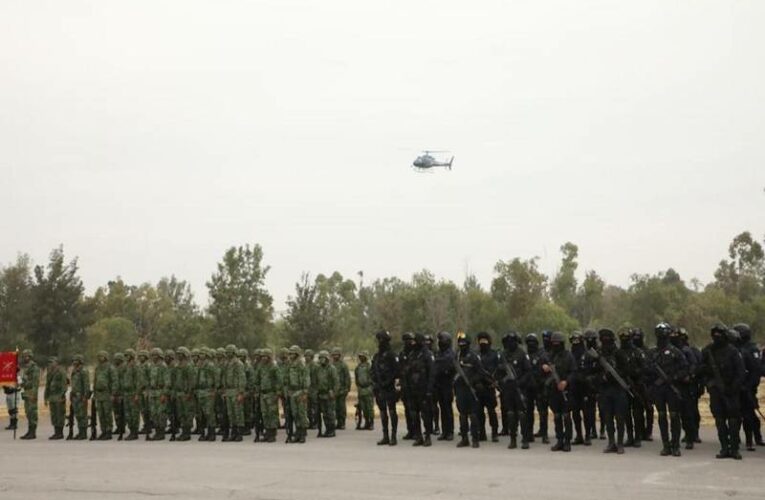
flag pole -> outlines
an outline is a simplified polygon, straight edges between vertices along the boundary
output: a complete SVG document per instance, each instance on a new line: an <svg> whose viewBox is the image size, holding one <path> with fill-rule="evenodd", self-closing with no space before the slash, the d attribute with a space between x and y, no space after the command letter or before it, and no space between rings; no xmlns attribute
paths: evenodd
<svg viewBox="0 0 765 500"><path fill-rule="evenodd" d="M14 373L15 379L14 402L14 410L16 413L17 418L16 422L17 422L13 429L13 439L16 440L17 429L19 420L18 417L19 413L18 406L18 400L17 402L19 386L18 385L18 369L19 371L18 365L19 361L18 356L18 346L15 353L16 355L16 361L17 371L15 375Z"/></svg>

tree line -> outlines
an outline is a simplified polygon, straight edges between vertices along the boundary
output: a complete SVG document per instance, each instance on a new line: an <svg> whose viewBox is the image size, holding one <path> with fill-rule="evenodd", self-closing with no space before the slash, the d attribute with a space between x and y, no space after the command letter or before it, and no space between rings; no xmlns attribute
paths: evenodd
<svg viewBox="0 0 765 500"><path fill-rule="evenodd" d="M727 255L719 263L712 282L704 285L694 278L687 282L672 268L652 274L632 274L628 288L608 284L593 270L587 271L580 284L577 277L579 247L568 241L560 247L562 262L552 278L539 271L538 258L498 260L490 286L486 288L471 274L460 284L437 277L425 269L407 279L388 277L365 283L363 271L351 279L338 272L316 275L302 274L288 300L284 314L277 317L265 282L270 268L264 262L263 249L257 244L228 248L207 283L209 307L200 309L188 283L174 276L160 278L157 283L128 284L118 277L87 295L79 275L79 260L65 258L63 246L52 250L46 265L33 265L28 255L22 254L14 262L0 268L0 350L30 347L41 356L58 355L65 358L82 351L92 360L99 349L113 352L130 347L220 346L230 343L247 348L296 344L315 349L338 344L350 351L374 348L372 332L384 327L397 337L401 332L486 331L498 338L509 328L524 333L547 329L567 332L583 328L638 326L649 332L657 322L665 321L685 327L695 342L706 343L708 328L713 322L748 322L756 333L765 327L765 255L762 244L745 231L731 241Z"/></svg>

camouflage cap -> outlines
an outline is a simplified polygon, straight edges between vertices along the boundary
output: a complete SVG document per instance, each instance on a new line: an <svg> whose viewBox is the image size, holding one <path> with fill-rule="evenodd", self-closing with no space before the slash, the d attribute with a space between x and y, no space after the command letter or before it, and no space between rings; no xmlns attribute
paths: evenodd
<svg viewBox="0 0 765 500"><path fill-rule="evenodd" d="M126 349L125 348L124 354L129 358L133 358L136 356L136 352L134 349L130 348Z"/></svg>
<svg viewBox="0 0 765 500"><path fill-rule="evenodd" d="M116 352L113 357L114 361L118 361L123 362L125 361L125 357L123 353L119 352Z"/></svg>

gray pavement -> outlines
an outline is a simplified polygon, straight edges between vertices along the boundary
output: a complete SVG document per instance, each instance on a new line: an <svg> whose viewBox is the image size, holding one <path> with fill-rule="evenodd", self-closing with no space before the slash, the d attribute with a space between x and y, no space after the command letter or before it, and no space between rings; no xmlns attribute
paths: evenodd
<svg viewBox="0 0 765 500"><path fill-rule="evenodd" d="M658 457L658 442L648 443L640 450L628 449L624 456L602 455L602 440L591 447L575 447L571 453L553 453L537 442L528 451L506 449L507 437L500 444L484 443L479 450L455 448L454 443L436 442L430 449L412 448L409 442L400 442L397 447L375 447L379 432L345 430L332 440L315 439L311 433L308 444L201 443L197 442L49 442L50 426L42 424L37 441L12 441L11 431L0 431L0 499L129 499L134 498L231 499L344 499L497 498L590 500L594 498L698 500L728 498L765 499L765 448L745 453L743 461L714 459L717 449L712 428L703 429L704 443L680 458ZM26 431L26 422L22 422L19 435Z"/></svg>

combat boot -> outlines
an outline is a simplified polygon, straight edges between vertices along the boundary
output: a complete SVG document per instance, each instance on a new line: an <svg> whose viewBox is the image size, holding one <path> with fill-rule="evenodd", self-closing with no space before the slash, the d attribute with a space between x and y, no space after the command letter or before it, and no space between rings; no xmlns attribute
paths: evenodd
<svg viewBox="0 0 765 500"><path fill-rule="evenodd" d="M27 433L20 438L20 439L29 440L36 439L36 426L34 425L30 425Z"/></svg>
<svg viewBox="0 0 765 500"><path fill-rule="evenodd" d="M563 443L562 451L565 452L570 452L571 450L571 444L570 440L566 439L565 439Z"/></svg>
<svg viewBox="0 0 765 500"><path fill-rule="evenodd" d="M522 449L526 450L529 449L529 441L524 438L522 438L521 446L521 450Z"/></svg>
<svg viewBox="0 0 765 500"><path fill-rule="evenodd" d="M138 439L138 435L136 431L132 429L131 429L128 435L125 439L127 441L131 441L136 440Z"/></svg>
<svg viewBox="0 0 765 500"><path fill-rule="evenodd" d="M189 441L190 439L190 431L189 431L186 429L184 429L181 434L182 435L178 436L177 441Z"/></svg>
<svg viewBox="0 0 765 500"><path fill-rule="evenodd" d="M112 434L111 430L108 430L105 434L103 440L112 440Z"/></svg>
<svg viewBox="0 0 765 500"><path fill-rule="evenodd" d="M395 432L392 432L391 434L389 446L396 446L397 444L397 437Z"/></svg>
<svg viewBox="0 0 765 500"><path fill-rule="evenodd" d="M9 425L5 427L5 430L16 430L17 428L17 423L18 419L16 417L12 417L11 416Z"/></svg>
<svg viewBox="0 0 765 500"><path fill-rule="evenodd" d="M491 441L494 442L498 442L499 440L499 436L496 428L493 428L491 432Z"/></svg>
<svg viewBox="0 0 765 500"><path fill-rule="evenodd" d="M48 438L50 440L58 440L63 439L63 427L55 427L54 430L55 430L53 435Z"/></svg>
<svg viewBox="0 0 765 500"><path fill-rule="evenodd" d="M466 435L462 435L460 440L455 447L459 448L468 447L470 444L468 439Z"/></svg>
<svg viewBox="0 0 765 500"><path fill-rule="evenodd" d="M201 428L199 434L198 441L202 442L203 441L207 441L207 435L204 428Z"/></svg>
<svg viewBox="0 0 765 500"><path fill-rule="evenodd" d="M276 429L268 429L266 433L266 437L265 441L269 443L272 443L276 441Z"/></svg>
<svg viewBox="0 0 765 500"><path fill-rule="evenodd" d="M668 442L663 442L662 450L660 452L660 456L668 456L672 454L672 451L670 446Z"/></svg>
<svg viewBox="0 0 765 500"><path fill-rule="evenodd" d="M207 434L206 441L211 442L215 442L217 438L216 432L214 427L208 427L207 430Z"/></svg>
<svg viewBox="0 0 765 500"><path fill-rule="evenodd" d="M87 439L87 435L86 428L84 427L79 427L78 429L78 433L74 438L74 440L85 440Z"/></svg>
<svg viewBox="0 0 765 500"><path fill-rule="evenodd" d="M517 447L517 436L515 435L511 435L510 438L510 442L508 446L508 449L516 449Z"/></svg>
<svg viewBox="0 0 765 500"><path fill-rule="evenodd" d="M389 438L388 431L385 431L384 430L382 439L377 442L377 445L389 445L390 441Z"/></svg>
<svg viewBox="0 0 765 500"><path fill-rule="evenodd" d="M242 439L241 428L242 427L236 426L233 429L233 434L231 440L233 442L242 442L243 438Z"/></svg>
<svg viewBox="0 0 765 500"><path fill-rule="evenodd" d="M165 440L165 434L164 429L160 429L158 428L155 432L155 434L152 439L152 441L161 441Z"/></svg>
<svg viewBox="0 0 765 500"><path fill-rule="evenodd" d="M423 446L426 447L430 447L432 444L431 438L429 434L426 434L424 439L423 442Z"/></svg>
<svg viewBox="0 0 765 500"><path fill-rule="evenodd" d="M416 435L412 444L413 447L423 446L423 439L421 435Z"/></svg>
<svg viewBox="0 0 765 500"><path fill-rule="evenodd" d="M480 446L480 439L473 438L471 443L471 447L474 448L479 448Z"/></svg>
<svg viewBox="0 0 765 500"><path fill-rule="evenodd" d="M298 432L298 443L303 444L306 442L306 429L300 429Z"/></svg>
<svg viewBox="0 0 765 500"><path fill-rule="evenodd" d="M562 451L563 449L563 441L561 440L557 440L555 444L550 448L552 452L553 451Z"/></svg>
<svg viewBox="0 0 765 500"><path fill-rule="evenodd" d="M241 436L248 436L252 435L252 433L251 426L245 426L241 428L240 427L240 432Z"/></svg>
<svg viewBox="0 0 765 500"><path fill-rule="evenodd" d="M231 440L229 428L225 428L223 431L223 435L222 440L223 442L227 442Z"/></svg>

